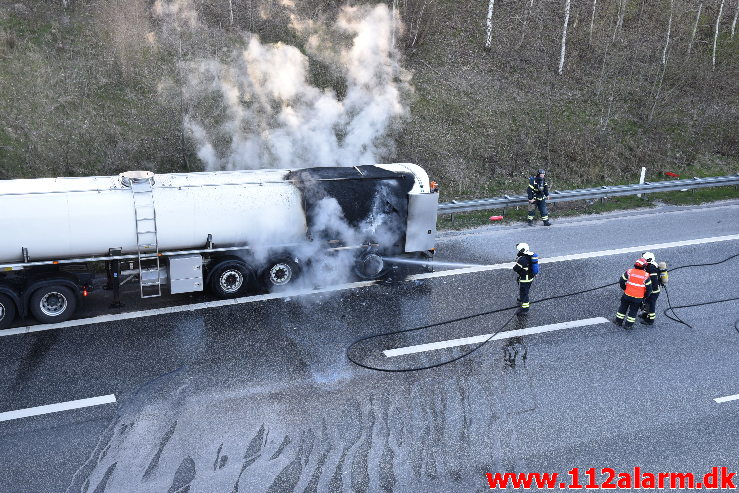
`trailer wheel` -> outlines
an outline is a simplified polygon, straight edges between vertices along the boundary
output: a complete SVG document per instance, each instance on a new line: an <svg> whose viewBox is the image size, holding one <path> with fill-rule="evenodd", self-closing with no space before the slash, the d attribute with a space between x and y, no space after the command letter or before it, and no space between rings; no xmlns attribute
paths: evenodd
<svg viewBox="0 0 739 493"><path fill-rule="evenodd" d="M16 314L16 310L15 305L11 298L5 295L0 294L0 329L4 329L10 326L14 319Z"/></svg>
<svg viewBox="0 0 739 493"><path fill-rule="evenodd" d="M33 315L39 322L46 323L62 322L70 319L76 310L77 304L77 300L72 290L65 286L51 285L40 288L34 292L30 298L30 310Z"/></svg>
<svg viewBox="0 0 739 493"><path fill-rule="evenodd" d="M274 289L289 285L295 282L300 273L300 267L293 259L286 257L275 259L270 261L262 272L261 276L261 280L264 286L270 291Z"/></svg>
<svg viewBox="0 0 739 493"><path fill-rule="evenodd" d="M361 280L371 280L380 279L387 275L390 272L391 268L384 260L381 256L375 253L368 253L357 258L354 268L355 273Z"/></svg>
<svg viewBox="0 0 739 493"><path fill-rule="evenodd" d="M254 276L250 268L242 262L230 261L215 267L210 278L210 288L213 293L220 298L233 298L241 296L253 282Z"/></svg>

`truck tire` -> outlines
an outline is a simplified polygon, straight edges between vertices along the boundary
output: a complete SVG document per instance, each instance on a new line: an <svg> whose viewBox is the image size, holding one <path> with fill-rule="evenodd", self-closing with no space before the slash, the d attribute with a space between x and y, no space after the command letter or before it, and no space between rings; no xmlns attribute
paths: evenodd
<svg viewBox="0 0 739 493"><path fill-rule="evenodd" d="M0 294L0 330L3 329L8 328L14 320L16 313L16 308L14 303L12 299L6 295Z"/></svg>
<svg viewBox="0 0 739 493"><path fill-rule="evenodd" d="M73 291L68 287L56 285L49 285L37 289L31 296L29 301L30 305L30 310L35 319L42 323L52 323L65 321L71 318L76 310L77 306L77 299Z"/></svg>
<svg viewBox="0 0 739 493"><path fill-rule="evenodd" d="M239 261L227 261L215 266L210 277L209 287L214 294L221 299L234 298L238 297L244 294L254 281L254 274L250 267L244 263Z"/></svg>
<svg viewBox="0 0 739 493"><path fill-rule="evenodd" d="M269 261L266 268L262 272L260 277L263 286L269 291L293 284L300 274L300 267L292 258L286 257L279 257Z"/></svg>
<svg viewBox="0 0 739 493"><path fill-rule="evenodd" d="M391 266L377 253L366 253L356 259L354 267L354 271L358 278L365 280L372 280L381 279L389 274L391 270Z"/></svg>

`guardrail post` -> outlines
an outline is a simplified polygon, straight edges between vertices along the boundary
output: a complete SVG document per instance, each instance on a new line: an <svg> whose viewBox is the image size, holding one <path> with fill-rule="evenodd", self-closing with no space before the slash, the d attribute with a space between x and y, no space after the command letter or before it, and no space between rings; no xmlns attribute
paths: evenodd
<svg viewBox="0 0 739 493"><path fill-rule="evenodd" d="M640 179L639 184L644 184L645 179L646 167L642 167L641 170ZM639 198L642 198L642 194L637 194L638 199Z"/></svg>

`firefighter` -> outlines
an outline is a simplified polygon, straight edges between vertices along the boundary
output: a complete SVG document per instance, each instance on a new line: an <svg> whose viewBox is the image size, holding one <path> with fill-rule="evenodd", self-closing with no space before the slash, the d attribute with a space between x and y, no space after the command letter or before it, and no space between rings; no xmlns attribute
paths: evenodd
<svg viewBox="0 0 739 493"><path fill-rule="evenodd" d="M516 313L518 315L522 315L528 313L530 305L529 300L529 294L532 283L538 269L538 257L531 251L527 243L519 243L516 245L517 255L516 263L513 267L514 272L518 275L519 294L518 299L520 306Z"/></svg>
<svg viewBox="0 0 739 493"><path fill-rule="evenodd" d="M537 169L537 175L529 178L529 182L527 192L529 204L528 209L528 225L532 227L537 207L545 226L551 226L548 214L546 201L549 195L549 188L545 178L545 169Z"/></svg>
<svg viewBox="0 0 739 493"><path fill-rule="evenodd" d="M662 279L666 277L663 273L666 269L666 263L664 271L656 261L654 253L650 252L645 252L641 255L647 262L646 270L650 275L652 289L651 293L642 306L641 323L648 325L653 325L656 317L656 303L660 293L663 284Z"/></svg>
<svg viewBox="0 0 739 493"><path fill-rule="evenodd" d="M645 298L648 298L652 291L650 275L645 269L648 263L644 258L639 258L634 264L634 268L627 270L621 277L619 283L624 292L621 298L620 306L616 315L615 323L620 326L622 325L627 329L631 328L635 323L638 310Z"/></svg>

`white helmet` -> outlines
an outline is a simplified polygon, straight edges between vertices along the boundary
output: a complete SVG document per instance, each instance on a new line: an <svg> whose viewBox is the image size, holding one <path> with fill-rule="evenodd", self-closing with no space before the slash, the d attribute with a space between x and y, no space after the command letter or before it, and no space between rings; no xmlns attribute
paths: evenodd
<svg viewBox="0 0 739 493"><path fill-rule="evenodd" d="M645 259L647 262L652 263L654 262L655 258L655 257L654 253L647 251L648 252L644 252L641 257Z"/></svg>
<svg viewBox="0 0 739 493"><path fill-rule="evenodd" d="M530 255L534 252L529 251L529 245L526 243L521 242L523 243L519 243L516 245L516 249L519 255L523 254Z"/></svg>

